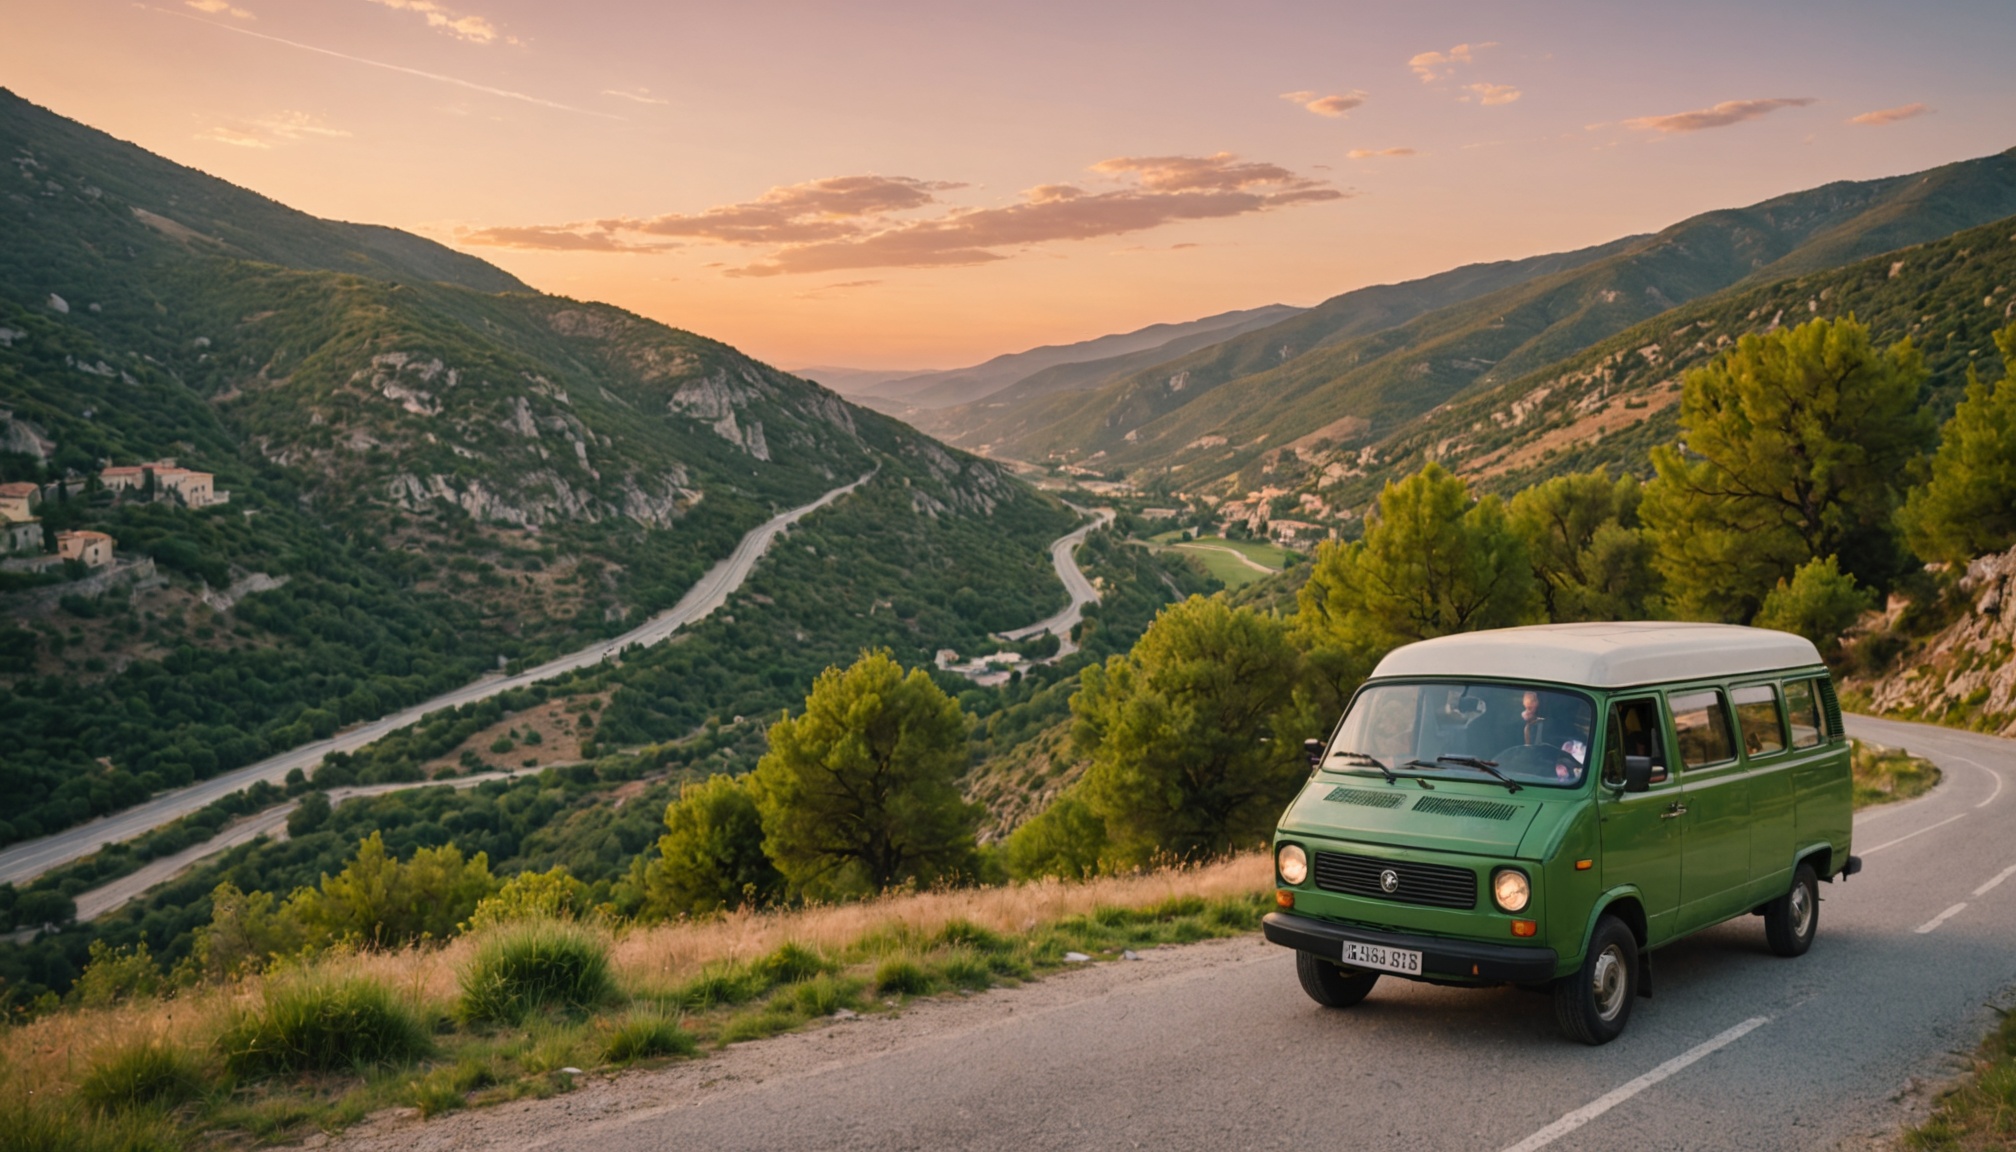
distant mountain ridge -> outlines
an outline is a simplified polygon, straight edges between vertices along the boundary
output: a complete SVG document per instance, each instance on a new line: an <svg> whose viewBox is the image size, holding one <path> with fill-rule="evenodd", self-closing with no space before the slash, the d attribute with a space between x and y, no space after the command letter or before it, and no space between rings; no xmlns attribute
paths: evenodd
<svg viewBox="0 0 2016 1152"><path fill-rule="evenodd" d="M1280 321L1302 311L1287 305L1271 305L1258 308L1228 312L1185 322L1155 324L1126 333L1112 334L1065 345L1047 345L997 356L971 367L913 374L888 374L842 369L835 374L834 386L857 400L899 414L910 410L938 408L982 399L1042 372L1070 371L1076 365L1098 378L1104 365L1118 358L1161 352L1176 356L1206 337L1220 340ZM1071 375L1052 378L1068 381Z"/></svg>
<svg viewBox="0 0 2016 1152"><path fill-rule="evenodd" d="M1440 404L1543 368L1677 305L1741 284L1758 284L1859 259L2016 214L2016 150L1918 173L1872 181L1840 182L1682 221L1656 234L1502 268L1501 276L1454 303L1430 290L1437 278L1371 290L1397 297L1426 294L1428 306L1367 313L1355 326L1306 338L1357 294L1348 294L1290 320L1140 371L1090 392L1039 397L997 408L971 406L917 419L919 426L954 443L1026 460L1062 459L1167 480L1186 491L1290 483L1333 460L1337 451L1374 444Z"/></svg>

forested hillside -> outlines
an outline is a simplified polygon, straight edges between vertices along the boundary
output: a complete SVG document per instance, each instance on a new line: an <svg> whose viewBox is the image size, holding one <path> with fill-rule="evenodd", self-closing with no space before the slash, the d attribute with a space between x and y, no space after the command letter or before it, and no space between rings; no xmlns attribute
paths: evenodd
<svg viewBox="0 0 2016 1152"><path fill-rule="evenodd" d="M1297 480L1341 448L1361 449L1399 432L1407 422L1470 391L1523 377L1678 305L1737 286L1767 283L1942 237L2016 213L2016 151L1884 180L1838 183L1680 222L1651 237L1629 239L1599 250L1529 263L1525 275L1472 299L1393 319L1345 339L1297 339L1293 334L1319 322L1329 304L1280 325L1142 372L1091 393L1050 398L1037 407L990 410L972 432L953 435L943 423L925 425L961 444L985 444L996 454L1029 459L1057 458L1197 492L1223 484L1230 491Z"/></svg>
<svg viewBox="0 0 2016 1152"><path fill-rule="evenodd" d="M0 785L13 802L0 821L0 843L38 835L423 699L501 665L525 664L618 631L671 604L748 529L776 511L873 472L856 500L874 512L880 566L819 579L846 589L793 609L818 616L857 610L874 625L846 635L926 653L1045 615L1063 601L1042 548L1076 517L991 466L717 343L609 307L535 294L501 271L406 234L315 220L0 94L0 149L11 165L0 221L0 480L39 484L46 548L59 530L94 528L114 536L121 559L151 556L160 575L69 593L74 571L0 572L0 723L10 734ZM165 458L213 475L230 502L206 507L103 487L99 470ZM678 686L680 722L734 708L705 681ZM790 659L766 672L771 703L803 688L817 662ZM821 623L808 617L772 627L764 640L796 649ZM985 611L965 617L923 600L939 590L985 600Z"/></svg>

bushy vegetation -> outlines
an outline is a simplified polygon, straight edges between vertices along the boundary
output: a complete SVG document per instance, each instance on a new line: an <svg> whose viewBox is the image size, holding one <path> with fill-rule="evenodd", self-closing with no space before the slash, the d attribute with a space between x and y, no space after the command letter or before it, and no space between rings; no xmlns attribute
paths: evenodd
<svg viewBox="0 0 2016 1152"><path fill-rule="evenodd" d="M539 918L496 929L479 941L474 957L461 976L461 996L457 1009L464 1020L515 1025L531 1013L544 1010L579 1011L599 1006L614 995L606 944L588 929L570 921Z"/></svg>
<svg viewBox="0 0 2016 1152"><path fill-rule="evenodd" d="M312 974L269 982L258 1004L246 1010L219 1040L219 1049L227 1069L235 1075L256 1077L287 1073L344 1071L413 1061L433 1050L428 1028L417 1012L380 983L363 977L337 977Z"/></svg>

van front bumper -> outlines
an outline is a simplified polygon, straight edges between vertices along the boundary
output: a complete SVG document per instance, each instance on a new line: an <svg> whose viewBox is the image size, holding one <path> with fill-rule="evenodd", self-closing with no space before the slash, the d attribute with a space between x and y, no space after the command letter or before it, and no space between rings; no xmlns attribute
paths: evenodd
<svg viewBox="0 0 2016 1152"><path fill-rule="evenodd" d="M1342 945L1348 941L1421 952L1423 976L1458 980L1535 983L1553 979L1559 957L1553 948L1501 945L1385 931L1344 925L1276 911L1263 917L1263 932L1268 942L1330 958L1340 957Z"/></svg>

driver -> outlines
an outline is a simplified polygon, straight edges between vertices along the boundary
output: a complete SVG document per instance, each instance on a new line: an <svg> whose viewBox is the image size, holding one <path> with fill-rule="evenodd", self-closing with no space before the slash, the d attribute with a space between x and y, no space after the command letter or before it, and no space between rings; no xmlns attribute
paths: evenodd
<svg viewBox="0 0 2016 1152"><path fill-rule="evenodd" d="M1523 723L1523 741L1526 746L1548 746L1544 731L1548 720L1541 712L1541 693L1534 690L1526 690L1522 696L1521 718ZM1560 751L1564 754L1554 763L1554 774L1560 783L1573 783L1580 778L1587 751L1586 741L1571 738L1561 742Z"/></svg>

